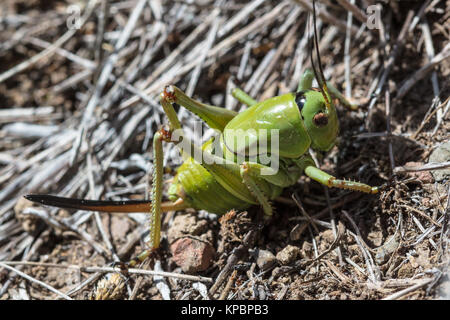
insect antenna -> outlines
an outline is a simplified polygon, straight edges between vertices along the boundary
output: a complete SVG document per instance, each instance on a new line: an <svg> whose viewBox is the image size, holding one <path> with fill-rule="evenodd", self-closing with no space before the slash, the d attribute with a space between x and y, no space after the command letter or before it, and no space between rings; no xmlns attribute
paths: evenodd
<svg viewBox="0 0 450 320"><path fill-rule="evenodd" d="M313 61L313 50L311 47L311 53L310 57L313 70L318 83L325 101L327 109L331 109L331 106L329 98L329 94L325 79L320 56L318 41L316 21L316 17L315 0L313 0L313 20L314 36L314 40L312 45L314 45L318 63L320 74L319 72L320 77L318 76L316 67Z"/></svg>

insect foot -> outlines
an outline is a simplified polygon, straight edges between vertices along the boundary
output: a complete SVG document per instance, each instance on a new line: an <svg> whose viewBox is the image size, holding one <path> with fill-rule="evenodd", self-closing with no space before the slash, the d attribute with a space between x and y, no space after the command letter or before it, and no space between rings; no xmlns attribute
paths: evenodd
<svg viewBox="0 0 450 320"><path fill-rule="evenodd" d="M156 252L157 248L152 248L154 249L148 249L141 252L140 254L133 258L125 264L126 266L126 268L133 267L144 261L152 256L157 253Z"/></svg>
<svg viewBox="0 0 450 320"><path fill-rule="evenodd" d="M171 85L167 85L164 89L164 90L161 94L161 98L165 100L170 103L175 103L176 101L175 90L173 86Z"/></svg>
<svg viewBox="0 0 450 320"><path fill-rule="evenodd" d="M355 181L347 180L343 180L337 179L334 177L330 177L328 181L328 186L333 187L350 190L362 192L371 194L375 194L379 192L379 188L377 187L372 187L368 185Z"/></svg>
<svg viewBox="0 0 450 320"><path fill-rule="evenodd" d="M164 129L166 128L160 128L162 129L158 130L160 140L163 141L168 142L172 142L172 131L170 130Z"/></svg>

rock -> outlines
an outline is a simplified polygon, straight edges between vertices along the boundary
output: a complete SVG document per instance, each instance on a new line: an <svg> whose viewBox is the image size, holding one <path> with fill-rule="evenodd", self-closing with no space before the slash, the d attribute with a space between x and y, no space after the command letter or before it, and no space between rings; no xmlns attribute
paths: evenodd
<svg viewBox="0 0 450 320"><path fill-rule="evenodd" d="M193 238L184 237L177 240L170 246L173 261L186 273L194 273L206 270L211 264L215 254L215 250L211 245L206 242L201 241Z"/></svg>
<svg viewBox="0 0 450 320"><path fill-rule="evenodd" d="M276 260L276 259L272 252L271 252L267 250L258 250L256 263L260 269L260 270L264 271L269 269L275 264Z"/></svg>
<svg viewBox="0 0 450 320"><path fill-rule="evenodd" d="M415 178L425 184L433 183L433 177L430 171L419 171L415 172L409 172L408 175ZM418 162L409 162L405 164L405 167L420 167L424 165L424 163Z"/></svg>
<svg viewBox="0 0 450 320"><path fill-rule="evenodd" d="M282 271L280 267L275 267L272 271L272 277L274 277L274 278L279 276L281 273L282 275Z"/></svg>
<svg viewBox="0 0 450 320"><path fill-rule="evenodd" d="M430 208L434 203L433 199L426 197L422 198L421 201L422 205L427 207Z"/></svg>
<svg viewBox="0 0 450 320"><path fill-rule="evenodd" d="M196 214L186 213L188 214L180 214L175 217L171 225L168 230L168 237L169 243L171 243L179 238L184 237L188 235L198 236L205 232L208 226L207 220L199 220Z"/></svg>
<svg viewBox="0 0 450 320"><path fill-rule="evenodd" d="M307 258L311 258L313 255L313 247L312 243L308 242L309 241L305 241L302 243L302 247L301 252L303 257Z"/></svg>
<svg viewBox="0 0 450 320"><path fill-rule="evenodd" d="M277 253L276 258L280 263L284 265L289 264L295 260L299 254L301 249L295 246L289 245L284 248L284 249Z"/></svg>
<svg viewBox="0 0 450 320"><path fill-rule="evenodd" d="M326 230L320 234L321 238L327 242L328 243L333 243L335 240L335 236L333 230L329 229L327 230Z"/></svg>
<svg viewBox="0 0 450 320"><path fill-rule="evenodd" d="M208 222L204 219L199 219L196 214L188 213L184 214L180 214L175 217L168 231L168 238L173 260L185 273L194 273L206 270L211 264L215 254L215 249L210 243L213 237L211 230L208 231Z"/></svg>
<svg viewBox="0 0 450 320"><path fill-rule="evenodd" d="M376 250L375 260L379 265L383 264L388 261L388 260L392 253L394 253L397 249L399 245L399 244L398 240L396 236L391 236L383 245L378 247Z"/></svg>
<svg viewBox="0 0 450 320"><path fill-rule="evenodd" d="M450 141L446 141L448 142L444 143L434 150L431 154L429 158L429 163L440 163L448 161L450 161ZM450 177L450 168L449 168L444 169L431 171L433 176L436 181L441 181L445 179L446 177Z"/></svg>

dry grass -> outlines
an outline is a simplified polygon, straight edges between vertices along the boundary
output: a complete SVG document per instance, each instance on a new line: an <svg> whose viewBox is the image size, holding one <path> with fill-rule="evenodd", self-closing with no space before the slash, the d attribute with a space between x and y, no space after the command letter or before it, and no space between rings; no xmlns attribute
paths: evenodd
<svg viewBox="0 0 450 320"><path fill-rule="evenodd" d="M230 90L237 85L259 100L294 90L302 71L309 66L309 40L305 31L308 1L225 1L215 0L184 1L176 0L84 1L80 13L80 29L67 29L72 21L66 10L73 1L5 0L0 6L0 272L0 299L108 298L134 299L203 299L207 293L214 299L425 299L439 297L439 283L449 264L449 175L438 181L427 169L430 154L449 140L450 47L450 1L382 1L382 28L371 30L363 27L366 5L377 1L356 1L355 18L348 20L349 1L321 1L320 49L326 77L361 105L357 112L338 107L341 125L339 144L320 160L322 168L337 175L376 185L388 183L389 187L377 196L325 189L304 177L275 203L276 215L268 224L260 226L261 208L253 208L247 213L230 212L220 223L211 215L199 213L218 254L209 270L184 278L171 260L166 238L157 258L143 265L141 275L131 275L128 282L116 274L105 281L102 274L110 261L125 260L140 249L139 241L145 229L145 217L104 215L30 206L21 196L30 193L50 193L62 196L95 199L142 198L147 192L152 135L165 120L157 95L167 83L175 84L197 99L236 110L242 107L230 98ZM255 259L257 250L268 250L276 254L288 245L297 246L297 258L285 265L277 264L262 272ZM165 145L166 167L174 169L180 160L173 146ZM187 132L192 132L196 117L180 109L179 115ZM165 231L175 215L169 213L164 222ZM158 272L144 275L146 268ZM448 159L438 167L448 167Z"/></svg>

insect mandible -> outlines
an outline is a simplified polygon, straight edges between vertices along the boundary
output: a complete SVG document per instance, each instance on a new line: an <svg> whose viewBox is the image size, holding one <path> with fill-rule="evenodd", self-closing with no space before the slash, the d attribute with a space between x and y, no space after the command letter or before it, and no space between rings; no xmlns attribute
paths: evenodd
<svg viewBox="0 0 450 320"><path fill-rule="evenodd" d="M160 102L169 121L169 130L161 129L154 135L153 142L154 167L153 182L150 201L131 200L125 201L100 201L64 198L47 195L25 195L28 200L57 207L106 212L150 212L150 238L147 249L127 264L133 266L147 258L160 244L161 212L183 210L187 208L201 209L218 214L223 214L232 209L242 210L254 205L261 205L267 218L272 215L272 207L270 201L279 196L284 188L295 184L303 172L312 179L326 186L340 188L369 193L377 193L380 189L358 182L338 179L317 168L308 150L329 151L334 145L339 129L337 114L332 97L336 98L345 106L355 108L352 104L330 84L326 82L323 74L318 47L315 12L315 2L313 2L314 47L317 56L318 68L315 67L311 51L311 62L314 72L306 70L299 82L297 92L282 95L258 102L239 89L233 90L232 95L249 108L239 113L223 108L204 104L189 97L183 91L172 85L166 86L160 97ZM210 127L220 132L218 143L221 152L220 156L213 147L213 140L208 141L200 147L191 142L184 134L173 104L180 105L198 116ZM178 144L181 153L185 155L184 163L178 168L169 190L169 201L162 203L163 177L163 141ZM277 156L277 166L275 170L269 163L262 163L260 149L251 148L260 142L261 133L275 132L277 135L269 135L264 152ZM204 161L199 162L192 158L190 152L201 154ZM274 151L268 145L277 137L277 147ZM311 87L315 76L319 88ZM244 133L245 139L234 133ZM177 133L178 139L173 139L173 134Z"/></svg>

